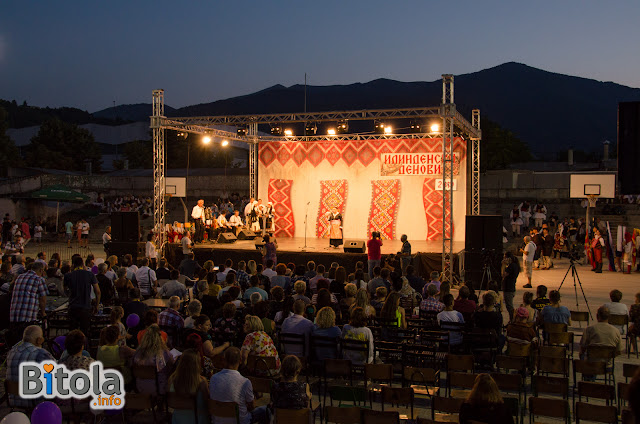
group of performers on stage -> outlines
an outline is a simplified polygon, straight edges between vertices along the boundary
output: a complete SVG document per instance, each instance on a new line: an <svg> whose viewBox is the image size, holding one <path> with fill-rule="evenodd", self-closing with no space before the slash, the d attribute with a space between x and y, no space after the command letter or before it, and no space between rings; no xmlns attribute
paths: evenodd
<svg viewBox="0 0 640 424"><path fill-rule="evenodd" d="M209 241L216 241L221 233L231 232L237 236L244 229L249 229L264 236L266 234L271 234L275 231L274 224L274 208L272 202L263 205L262 199L256 200L252 197L244 210L244 222L239 210L235 210L233 214L227 219L226 215L222 213L216 218L214 218L211 208L204 206L204 200L201 198L193 208L191 215L195 226L194 243L203 242L205 232Z"/></svg>

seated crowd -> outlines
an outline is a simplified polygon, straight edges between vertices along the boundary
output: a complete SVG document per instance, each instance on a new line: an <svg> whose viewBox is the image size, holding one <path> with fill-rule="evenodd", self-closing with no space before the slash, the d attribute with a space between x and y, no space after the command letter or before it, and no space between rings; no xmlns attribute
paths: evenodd
<svg viewBox="0 0 640 424"><path fill-rule="evenodd" d="M156 400L172 392L196 397L198 422L209 422L208 400L237 403L240 422L266 422L277 408L302 409L311 408L312 392L307 382L298 381L298 375L321 375L328 360L348 360L356 373L363 372L366 381L368 365L384 362L406 367L447 369L448 354L472 355L473 370L496 370L496 358L514 351L516 347L528 346L529 358L546 343L554 330L549 324L571 324L571 312L561 304L560 292L538 285L536 298L526 291L521 305L505 318L498 284L491 282L480 300L471 286L461 286L455 296L448 282L440 282L436 271L424 282L409 265L403 275L390 267L374 267L371 279L360 261L351 272L334 262L328 269L311 261L305 265L244 262L228 261L216 268L211 260L200 265L190 253L176 269L160 258L156 270L150 268L148 259L142 259L137 267L127 255L120 265L114 256L95 266L92 258L74 257L70 263L19 260L18 266L3 266L0 278L7 283L6 294L9 334L15 343L7 357L7 380L17 381L20 362L27 360L56 360L72 369L88 369L93 360L101 361L105 368L121 369L127 390L150 395ZM513 422L513 418L503 406L499 388L489 374L479 374L460 413L460 421ZM614 356L622 352L622 329L607 323L612 315L629 314L618 290L613 290L610 302L597 310L597 322L587 327L580 342L580 357L588 359L591 346L611 346ZM258 408L250 377L274 379L269 405ZM70 299L67 311L46 311L46 296L57 293ZM640 293L631 309L629 337L635 336L640 319ZM195 411L174 410L173 423L193 422ZM136 377L137 367L154 366L158 378ZM29 408L32 403L10 395L12 405ZM68 329L51 325L63 316ZM60 334L66 336L63 349L54 342ZM434 351L432 356L415 354L418 349ZM50 320L44 332L43 320Z"/></svg>

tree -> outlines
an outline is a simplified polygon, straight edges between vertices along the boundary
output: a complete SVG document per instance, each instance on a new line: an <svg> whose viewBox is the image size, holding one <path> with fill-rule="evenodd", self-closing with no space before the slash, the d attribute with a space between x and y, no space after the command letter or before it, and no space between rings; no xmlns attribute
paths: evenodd
<svg viewBox="0 0 640 424"><path fill-rule="evenodd" d="M95 141L92 134L88 130L80 128L77 125L63 122L55 118L44 122L41 126L37 135L32 138L26 154L27 162L30 166L75 171L82 171L86 169L85 161L91 161L93 171L99 171L101 163L101 148Z"/></svg>
<svg viewBox="0 0 640 424"><path fill-rule="evenodd" d="M481 118L482 138L480 143L481 149L481 153L480 157L482 170L506 169L512 163L523 162L531 160L532 156L528 145L518 138L515 134L508 130L504 129L498 124L486 118Z"/></svg>
<svg viewBox="0 0 640 424"><path fill-rule="evenodd" d="M19 150L11 138L5 133L8 127L7 122L7 114L4 108L0 107L0 176L6 176L8 167L11 166L17 166L21 165L22 159L21 159Z"/></svg>
<svg viewBox="0 0 640 424"><path fill-rule="evenodd" d="M146 169L152 168L153 164L153 146L151 140L138 140L127 143L124 147L124 155L128 162L129 169L147 168Z"/></svg>

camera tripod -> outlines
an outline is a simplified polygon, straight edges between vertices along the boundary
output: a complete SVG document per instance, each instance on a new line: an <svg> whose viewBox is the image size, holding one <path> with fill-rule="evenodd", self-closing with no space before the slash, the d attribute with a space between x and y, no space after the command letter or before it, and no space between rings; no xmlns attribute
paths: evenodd
<svg viewBox="0 0 640 424"><path fill-rule="evenodd" d="M572 258L570 258L570 263L569 268L565 274L561 283L558 289L558 293L560 291L570 271L573 279L574 290L575 292L576 306L577 310L579 310L577 287L578 284L580 286L581 292L591 319L593 320L593 317L582 285L575 265L575 260Z"/></svg>
<svg viewBox="0 0 640 424"><path fill-rule="evenodd" d="M483 268L483 272L480 284L480 291L481 293L484 288L484 290L488 290L488 286L489 282L493 281L491 269L492 265L490 257L485 257L484 260ZM485 280L485 276L486 278L486 283Z"/></svg>

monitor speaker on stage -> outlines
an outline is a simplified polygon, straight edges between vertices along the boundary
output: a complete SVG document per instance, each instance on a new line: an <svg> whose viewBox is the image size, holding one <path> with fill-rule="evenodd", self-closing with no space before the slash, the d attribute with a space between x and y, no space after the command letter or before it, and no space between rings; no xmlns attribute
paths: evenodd
<svg viewBox="0 0 640 424"><path fill-rule="evenodd" d="M256 238L257 234L250 230L243 229L238 233L237 238L239 240L252 240Z"/></svg>
<svg viewBox="0 0 640 424"><path fill-rule="evenodd" d="M139 227L140 225L139 214L136 210L135 212L114 212L110 215L111 220L112 242L139 242Z"/></svg>
<svg viewBox="0 0 640 424"><path fill-rule="evenodd" d="M365 253L366 249L365 242L363 241L349 240L345 240L344 244L343 245L344 252L353 253Z"/></svg>
<svg viewBox="0 0 640 424"><path fill-rule="evenodd" d="M485 264L486 263L491 265L492 278L497 281L501 281L500 270L500 266L503 254L502 250L502 240L503 218L499 215L467 215L465 224L465 257L464 261L465 277L465 281L472 281L475 288L480 288Z"/></svg>
<svg viewBox="0 0 640 424"><path fill-rule="evenodd" d="M640 161L640 102L620 102L618 110L618 147L617 151L618 169L618 178L620 190L620 194L627 195L631 195L640 193L640 179L637 174L637 168Z"/></svg>
<svg viewBox="0 0 640 424"><path fill-rule="evenodd" d="M221 233L218 237L217 242L220 243L235 243L237 240L236 236L233 233L227 232L223 233Z"/></svg>

